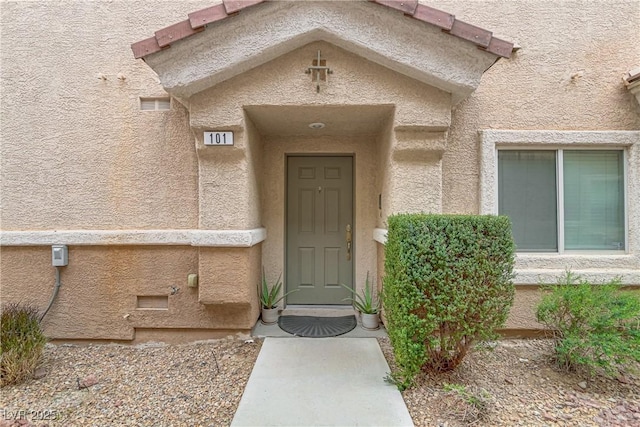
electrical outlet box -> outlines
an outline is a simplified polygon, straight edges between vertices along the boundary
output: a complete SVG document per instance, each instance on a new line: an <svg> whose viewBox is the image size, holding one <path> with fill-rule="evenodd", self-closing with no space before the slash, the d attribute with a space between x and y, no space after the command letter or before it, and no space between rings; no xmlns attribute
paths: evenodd
<svg viewBox="0 0 640 427"><path fill-rule="evenodd" d="M198 275L194 273L188 274L188 278L187 276L188 282L188 287L193 288L199 287L198 286Z"/></svg>
<svg viewBox="0 0 640 427"><path fill-rule="evenodd" d="M68 249L67 245L52 245L52 265L55 267L68 266Z"/></svg>

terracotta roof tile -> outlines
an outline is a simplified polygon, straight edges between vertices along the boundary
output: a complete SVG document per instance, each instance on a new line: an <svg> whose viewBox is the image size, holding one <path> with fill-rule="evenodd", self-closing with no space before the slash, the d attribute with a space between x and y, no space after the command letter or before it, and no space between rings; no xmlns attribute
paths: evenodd
<svg viewBox="0 0 640 427"><path fill-rule="evenodd" d="M509 58L511 54L514 49L514 44L510 42L494 37L492 37L488 47L487 46L486 50L499 56Z"/></svg>
<svg viewBox="0 0 640 427"><path fill-rule="evenodd" d="M222 20L248 7L264 2L266 0L223 0L222 3L188 14L189 19L172 25L155 32L155 37L143 40L132 44L131 47L135 58L140 58L159 51L170 46L174 42L185 38L204 30L204 26L211 23Z"/></svg>
<svg viewBox="0 0 640 427"><path fill-rule="evenodd" d="M419 4L416 9L415 12L412 16L417 19L439 27L446 30L450 30L452 27L455 20L455 16L450 14L431 7L425 5Z"/></svg>
<svg viewBox="0 0 640 427"><path fill-rule="evenodd" d="M416 0L405 1L393 0L380 0L374 2L402 11L406 14L413 15L416 10L418 6L418 1Z"/></svg>
<svg viewBox="0 0 640 427"><path fill-rule="evenodd" d="M210 23L224 19L228 16L224 4L219 4L214 6L191 13L188 15L190 23L192 28L198 28Z"/></svg>
<svg viewBox="0 0 640 427"><path fill-rule="evenodd" d="M155 52L162 50L158 43L156 37L150 37L150 38L134 43L131 46L135 58L140 58Z"/></svg>
<svg viewBox="0 0 640 427"><path fill-rule="evenodd" d="M190 36L202 30L202 28L193 29L191 25L189 20L185 20L162 29L155 32L155 36L157 40L160 47L164 47L174 42Z"/></svg>
<svg viewBox="0 0 640 427"><path fill-rule="evenodd" d="M223 0L223 3L226 10L227 14L231 14L239 11L243 9L263 2L265 0Z"/></svg>
<svg viewBox="0 0 640 427"><path fill-rule="evenodd" d="M393 0L368 0L375 3L403 11L409 16L426 23L432 24L441 28L449 34L453 35L474 43L481 48L498 56L509 58L513 50L513 43L507 42L493 37L492 32L456 19L455 16L448 13L422 4L418 4L413 12L405 12L411 9L413 1Z"/></svg>
<svg viewBox="0 0 640 427"><path fill-rule="evenodd" d="M492 32L459 20L454 20L454 21L449 33L463 39L470 41L484 48L489 47L492 37Z"/></svg>
<svg viewBox="0 0 640 427"><path fill-rule="evenodd" d="M454 15L419 3L418 0L368 0L370 1L402 12L406 15L418 20L438 27L449 34L474 43L480 48L501 57L509 58L513 50L513 43L493 37L492 32L456 19ZM159 51L170 46L173 42L183 39L203 30L205 25L225 19L230 15L257 4L264 2L266 0L223 0L222 4L217 5L188 14L189 19L170 26L156 32L154 37L130 45L136 59Z"/></svg>

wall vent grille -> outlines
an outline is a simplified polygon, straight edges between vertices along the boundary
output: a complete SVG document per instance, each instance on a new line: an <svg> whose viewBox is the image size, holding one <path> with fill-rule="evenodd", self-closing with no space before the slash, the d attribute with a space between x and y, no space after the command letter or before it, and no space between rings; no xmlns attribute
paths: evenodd
<svg viewBox="0 0 640 427"><path fill-rule="evenodd" d="M165 111L170 110L171 106L171 97L164 97L144 98L140 97L140 109L144 111Z"/></svg>

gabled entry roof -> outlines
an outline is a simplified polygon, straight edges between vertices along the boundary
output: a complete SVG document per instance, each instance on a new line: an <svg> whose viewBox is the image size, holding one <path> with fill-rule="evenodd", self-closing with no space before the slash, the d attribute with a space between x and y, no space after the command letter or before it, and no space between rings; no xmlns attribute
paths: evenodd
<svg viewBox="0 0 640 427"><path fill-rule="evenodd" d="M454 106L476 89L484 72L501 57L509 57L513 49L513 44L497 38L489 31L458 20L452 15L425 5L415 0L407 1L382 0L368 1L274 1L252 0L237 1L223 0L222 2L188 15L188 19L157 31L154 37L135 43L131 46L136 58L142 58L158 75L165 90L183 103L196 94L313 42L324 41L408 77L451 94L451 102Z"/></svg>
<svg viewBox="0 0 640 427"><path fill-rule="evenodd" d="M473 25L456 19L454 15L419 3L418 0L369 0L372 2L387 7L401 11L406 15L418 20L437 27L449 34L473 43L482 49L501 57L509 58L513 49L513 43L494 37L491 31ZM154 36L131 45L135 58L141 58L160 51L171 46L171 44L191 36L203 30L206 26L234 15L245 9L264 2L266 0L222 0L222 3L188 14L188 19L156 31Z"/></svg>

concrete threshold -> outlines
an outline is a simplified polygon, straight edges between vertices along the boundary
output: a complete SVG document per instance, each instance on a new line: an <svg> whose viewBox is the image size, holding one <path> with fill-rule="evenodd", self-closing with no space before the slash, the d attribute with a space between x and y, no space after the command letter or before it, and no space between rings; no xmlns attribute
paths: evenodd
<svg viewBox="0 0 640 427"><path fill-rule="evenodd" d="M387 331L381 322L378 330L367 330L362 327L360 316L351 306L342 307L328 306L289 306L281 311L280 315L293 315L308 316L331 317L347 316L352 314L357 316L358 325L353 330L335 338L370 338L387 337ZM281 329L278 324L266 325L262 324L259 319L252 330L252 336L259 338L274 337L296 337Z"/></svg>
<svg viewBox="0 0 640 427"><path fill-rule="evenodd" d="M390 370L375 338L304 338L290 339L267 337L264 342L231 425L236 426L414 426L409 413L400 393L395 386L385 382L384 378Z"/></svg>

